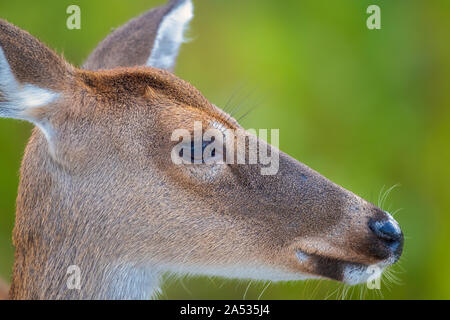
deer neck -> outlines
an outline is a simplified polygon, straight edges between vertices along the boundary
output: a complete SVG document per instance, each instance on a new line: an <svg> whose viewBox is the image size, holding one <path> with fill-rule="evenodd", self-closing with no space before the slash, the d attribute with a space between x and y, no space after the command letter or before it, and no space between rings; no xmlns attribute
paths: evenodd
<svg viewBox="0 0 450 320"><path fill-rule="evenodd" d="M10 296L14 299L149 299L158 291L159 275L155 268L149 267L128 258L125 250L114 234L106 234L101 230L102 222L93 223L85 217L102 216L98 212L86 212L86 207L96 210L90 206L82 206L83 200L72 194L68 196L64 190L71 188L70 181L66 181L44 148L39 147L39 138L35 131L27 147L21 169L21 175L16 206L16 221L13 233L13 241L15 248L15 261Z"/></svg>
<svg viewBox="0 0 450 320"><path fill-rule="evenodd" d="M158 293L159 287L159 273L149 268L113 261L95 261L93 256L85 256L85 261L78 261L77 265L73 265L72 253L63 247L45 252L31 245L28 249L16 248L16 258L10 295L12 299L63 299L61 300L72 299L127 300L141 300L150 299Z"/></svg>

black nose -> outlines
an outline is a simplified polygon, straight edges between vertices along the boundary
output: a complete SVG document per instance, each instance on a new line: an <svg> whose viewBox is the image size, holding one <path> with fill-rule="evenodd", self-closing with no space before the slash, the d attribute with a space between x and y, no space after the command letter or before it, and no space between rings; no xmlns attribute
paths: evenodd
<svg viewBox="0 0 450 320"><path fill-rule="evenodd" d="M384 242L385 245L391 249L394 254L400 254L402 249L403 241L403 234L400 228L396 222L390 219L381 221L372 220L372 218L369 222L369 227L372 231L380 240Z"/></svg>

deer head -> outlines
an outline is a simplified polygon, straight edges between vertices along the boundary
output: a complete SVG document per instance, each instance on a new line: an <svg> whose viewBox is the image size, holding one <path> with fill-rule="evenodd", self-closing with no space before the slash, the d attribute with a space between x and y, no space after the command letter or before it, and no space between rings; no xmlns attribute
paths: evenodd
<svg viewBox="0 0 450 320"><path fill-rule="evenodd" d="M149 298L158 287L159 275L169 272L269 280L299 280L309 278L328 278L353 284L365 281L369 275L366 271L371 264L383 268L396 262L402 252L403 236L398 225L388 213L337 185L286 154L259 141L259 148L268 148L279 157L279 171L274 175L261 175L261 164L206 163L176 164L170 159L175 142L170 139L173 131L180 128L192 130L195 121L207 128L218 124L225 129L242 129L236 121L211 103L195 87L171 74L187 24L193 16L191 0L175 0L133 20L107 37L90 56L82 69L75 68L26 32L0 19L0 116L30 121L36 125L26 149L21 169L14 237L16 256L11 293L11 298ZM74 264L82 272L79 291L67 288L67 269Z"/></svg>

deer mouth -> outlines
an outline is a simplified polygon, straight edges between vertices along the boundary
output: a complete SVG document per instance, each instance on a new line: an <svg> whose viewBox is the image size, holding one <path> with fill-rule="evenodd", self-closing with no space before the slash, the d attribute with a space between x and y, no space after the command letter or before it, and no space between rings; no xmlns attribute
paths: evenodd
<svg viewBox="0 0 450 320"><path fill-rule="evenodd" d="M304 265L306 270L313 275L334 280L352 285L354 285L366 282L370 279L380 277L384 269L397 261L399 257L394 256L375 264L367 265L369 264L351 262L314 254L305 253L304 251L298 250L296 256L299 262Z"/></svg>
<svg viewBox="0 0 450 320"><path fill-rule="evenodd" d="M378 210L376 215L367 219L367 228L368 232L357 240L353 240L354 244L347 249L352 251L342 255L342 244L340 249L335 251L334 256L330 256L333 249L331 243L328 249L328 254L324 252L326 245L316 246L323 248L312 252L308 252L298 247L296 249L296 257L302 269L310 274L343 282L351 285L365 282L380 277L385 268L397 262L402 254L404 241L403 233L398 224L391 215L386 212ZM346 261L344 256L348 256Z"/></svg>

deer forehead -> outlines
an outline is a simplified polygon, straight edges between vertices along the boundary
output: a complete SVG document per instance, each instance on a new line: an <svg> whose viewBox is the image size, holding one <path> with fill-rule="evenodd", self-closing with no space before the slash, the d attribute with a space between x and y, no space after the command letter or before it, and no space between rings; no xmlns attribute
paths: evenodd
<svg viewBox="0 0 450 320"><path fill-rule="evenodd" d="M238 126L234 119L211 103L193 86L189 83L164 70L150 67L137 67L133 68L122 68L95 72L80 70L77 75L83 87L96 96L98 101L108 101L105 108L115 108L116 105L120 106L124 103L142 104L144 108L152 108L152 112L157 115L160 120L166 123L172 130L180 127L187 128L193 127L194 121L201 121L206 125L213 122L218 122L227 127L234 128Z"/></svg>

